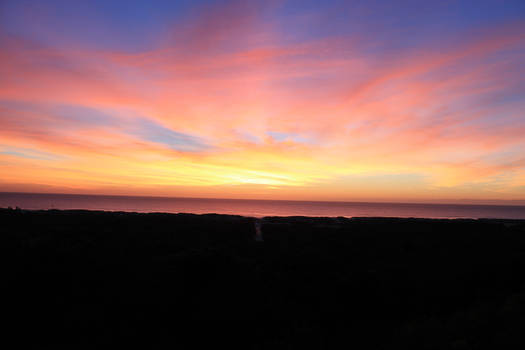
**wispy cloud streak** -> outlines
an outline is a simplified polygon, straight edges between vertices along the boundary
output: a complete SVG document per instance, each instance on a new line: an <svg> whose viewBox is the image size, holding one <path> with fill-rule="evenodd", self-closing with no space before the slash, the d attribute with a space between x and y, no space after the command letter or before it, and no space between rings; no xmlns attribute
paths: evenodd
<svg viewBox="0 0 525 350"><path fill-rule="evenodd" d="M201 5L167 27L154 48L132 50L97 48L85 43L51 45L5 31L0 37L0 136L6 148L0 154L8 181L59 187L61 180L68 188L149 194L198 195L327 199L422 198L454 198L453 189L463 197L497 199L525 199L523 158L525 125L525 75L525 22L516 19L504 25L477 25L442 38L430 35L428 42L411 46L400 38L383 43L378 32L365 32L338 22L328 31L307 32L301 23L318 23L329 14L337 20L337 11L301 11L280 2L263 5L232 1L226 5Z"/></svg>

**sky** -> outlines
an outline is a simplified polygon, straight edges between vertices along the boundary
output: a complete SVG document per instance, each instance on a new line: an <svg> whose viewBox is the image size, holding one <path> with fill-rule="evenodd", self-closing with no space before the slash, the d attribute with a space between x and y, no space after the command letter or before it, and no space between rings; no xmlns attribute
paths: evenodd
<svg viewBox="0 0 525 350"><path fill-rule="evenodd" d="M0 1L0 191L229 198L352 201L454 202L459 201L525 203L525 1L283 1L54 1Z"/></svg>

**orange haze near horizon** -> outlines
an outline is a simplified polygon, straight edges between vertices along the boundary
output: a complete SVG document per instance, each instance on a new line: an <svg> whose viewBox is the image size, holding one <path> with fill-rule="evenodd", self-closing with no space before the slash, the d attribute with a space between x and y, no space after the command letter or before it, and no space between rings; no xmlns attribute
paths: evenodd
<svg viewBox="0 0 525 350"><path fill-rule="evenodd" d="M350 201L456 202L465 199L476 201L525 201L525 124L523 90L524 73L516 70L525 60L525 25L521 22L463 32L437 46L411 47L392 52L377 52L366 36L350 35L288 40L274 23L228 7L207 12L179 25L169 36L158 38L156 47L137 51L93 47L80 43L52 46L19 36L3 34L0 40L0 191L75 193L192 197Z"/></svg>

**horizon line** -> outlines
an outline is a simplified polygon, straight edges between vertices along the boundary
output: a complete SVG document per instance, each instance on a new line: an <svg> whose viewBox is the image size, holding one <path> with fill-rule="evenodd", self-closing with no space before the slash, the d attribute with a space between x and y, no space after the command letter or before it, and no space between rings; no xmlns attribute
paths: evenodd
<svg viewBox="0 0 525 350"><path fill-rule="evenodd" d="M163 199L188 199L211 200L224 200L247 201L268 201L291 202L304 202L327 203L364 203L371 204L375 203L388 204L424 204L447 205L470 205L489 206L493 205L498 206L506 206L525 207L525 199L502 200L498 199L470 199L442 200L438 199L434 201L430 200L426 202L420 201L409 201L375 200L376 201L364 200L309 200L287 199L267 199L245 198L230 198L208 197L195 197L173 196L134 195L121 194L79 193L34 192L0 191L0 195L5 194L38 195L58 195L81 196L106 197L142 198Z"/></svg>

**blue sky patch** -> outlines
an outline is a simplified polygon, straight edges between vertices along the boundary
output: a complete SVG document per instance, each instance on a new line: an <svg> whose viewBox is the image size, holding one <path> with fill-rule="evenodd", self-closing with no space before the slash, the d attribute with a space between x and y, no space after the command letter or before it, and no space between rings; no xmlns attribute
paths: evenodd
<svg viewBox="0 0 525 350"><path fill-rule="evenodd" d="M177 151L188 152L197 152L209 149L210 147L202 138L184 133L178 132L163 126L151 120L143 118L139 118L137 124L133 127L132 134L133 134L145 140L152 142L166 145L172 149Z"/></svg>
<svg viewBox="0 0 525 350"><path fill-rule="evenodd" d="M267 134L268 136L272 137L275 141L282 142L289 140L298 143L311 143L311 140L308 138L295 133L288 133L282 132L268 131Z"/></svg>
<svg viewBox="0 0 525 350"><path fill-rule="evenodd" d="M7 146L8 147L0 147L0 154L12 156L29 159L48 160L54 161L55 160L60 160L64 158L61 156L46 152L39 151L34 149L28 148L11 147Z"/></svg>

